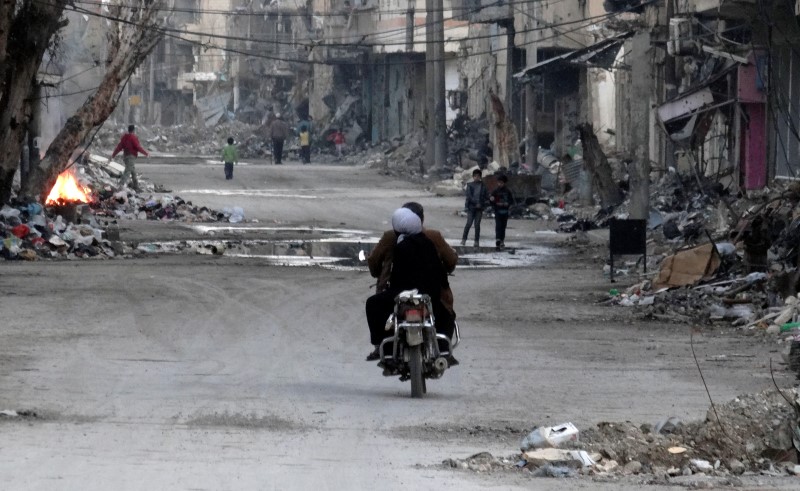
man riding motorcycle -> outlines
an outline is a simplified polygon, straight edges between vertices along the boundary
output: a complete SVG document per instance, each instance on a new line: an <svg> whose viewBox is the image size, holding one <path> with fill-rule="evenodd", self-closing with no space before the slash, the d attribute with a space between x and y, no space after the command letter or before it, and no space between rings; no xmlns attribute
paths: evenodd
<svg viewBox="0 0 800 491"><path fill-rule="evenodd" d="M387 288L368 298L366 304L366 314L370 332L371 342L375 348L367 358L368 362L379 358L378 346L387 335L385 328L386 319L394 310L394 299L401 291L417 289L419 293L429 295L432 302L437 331L451 338L453 333L453 315L442 303L442 291L449 288L447 273L433 242L424 234L420 217L408 208L400 208L392 214L392 224L396 239L392 254L392 265Z"/></svg>

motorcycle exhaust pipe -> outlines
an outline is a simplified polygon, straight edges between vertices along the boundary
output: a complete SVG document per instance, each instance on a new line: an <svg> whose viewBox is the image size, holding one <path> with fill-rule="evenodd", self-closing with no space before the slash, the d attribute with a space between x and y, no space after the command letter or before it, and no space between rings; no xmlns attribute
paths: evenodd
<svg viewBox="0 0 800 491"><path fill-rule="evenodd" d="M449 367L448 361L443 357L439 357L434 360L433 367L436 372L439 376Z"/></svg>

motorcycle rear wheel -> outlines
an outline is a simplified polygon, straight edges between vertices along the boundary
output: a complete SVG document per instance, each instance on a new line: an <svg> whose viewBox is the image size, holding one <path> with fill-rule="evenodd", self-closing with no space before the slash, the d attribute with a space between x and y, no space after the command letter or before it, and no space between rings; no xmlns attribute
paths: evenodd
<svg viewBox="0 0 800 491"><path fill-rule="evenodd" d="M410 348L409 353L409 367L411 386L411 398L421 398L426 391L425 383L423 373L422 360L421 345L417 345Z"/></svg>

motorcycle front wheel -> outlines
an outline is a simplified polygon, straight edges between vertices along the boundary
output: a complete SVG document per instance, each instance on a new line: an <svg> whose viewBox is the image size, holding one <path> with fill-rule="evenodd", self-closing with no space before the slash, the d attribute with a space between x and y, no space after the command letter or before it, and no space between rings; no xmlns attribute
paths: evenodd
<svg viewBox="0 0 800 491"><path fill-rule="evenodd" d="M426 391L425 382L423 374L421 345L417 345L409 348L409 366L411 386L411 394L412 398L421 398Z"/></svg>

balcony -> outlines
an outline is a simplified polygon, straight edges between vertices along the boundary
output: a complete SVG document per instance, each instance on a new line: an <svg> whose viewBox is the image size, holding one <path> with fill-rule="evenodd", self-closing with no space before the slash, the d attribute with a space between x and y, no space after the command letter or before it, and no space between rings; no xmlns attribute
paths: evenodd
<svg viewBox="0 0 800 491"><path fill-rule="evenodd" d="M506 1L502 0L469 0L465 3L469 13L469 21L473 23L494 23L503 24L513 22L514 13L511 4L511 0Z"/></svg>
<svg viewBox="0 0 800 491"><path fill-rule="evenodd" d="M758 4L757 0L688 0L683 6L678 9L683 14L693 14L726 19L748 19L753 18L757 13Z"/></svg>

